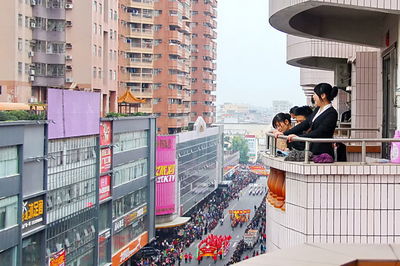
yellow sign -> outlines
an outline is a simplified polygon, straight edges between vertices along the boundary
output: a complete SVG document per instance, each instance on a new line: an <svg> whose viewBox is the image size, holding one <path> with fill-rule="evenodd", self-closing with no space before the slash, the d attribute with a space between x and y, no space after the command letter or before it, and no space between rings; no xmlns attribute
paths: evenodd
<svg viewBox="0 0 400 266"><path fill-rule="evenodd" d="M156 176L164 176L171 175L175 174L175 166L173 163L172 165L158 166L156 168Z"/></svg>
<svg viewBox="0 0 400 266"><path fill-rule="evenodd" d="M27 221L42 215L44 214L44 202L42 199L33 202L27 203L29 202L24 202L22 218L22 222Z"/></svg>

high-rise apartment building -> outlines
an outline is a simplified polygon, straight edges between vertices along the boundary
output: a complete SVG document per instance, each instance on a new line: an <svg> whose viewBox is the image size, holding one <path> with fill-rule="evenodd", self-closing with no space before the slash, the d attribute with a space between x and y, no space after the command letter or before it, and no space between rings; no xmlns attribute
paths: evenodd
<svg viewBox="0 0 400 266"><path fill-rule="evenodd" d="M46 91L48 87L57 88L66 88L95 91L102 94L102 114L116 110L118 77L118 2L109 0L82 1L62 0L8 0L6 5L0 12L1 17L6 19L7 23L0 31L3 37L2 51L8 51L1 54L2 68L0 72L0 102L46 102Z"/></svg>
<svg viewBox="0 0 400 266"><path fill-rule="evenodd" d="M182 132L201 115L209 126L215 121L215 96L211 93L216 90L215 60L216 56L216 0L183 0L165 1L143 0L102 0L84 1L62 0L14 0L7 3L0 13L10 24L0 29L4 40L1 50L10 52L1 54L0 58L4 63L0 72L0 102L47 102L46 88L63 88L92 91L101 93L101 113L117 112L117 98L129 89L135 97L146 100L139 108L140 112L156 114L158 132L164 134Z"/></svg>
<svg viewBox="0 0 400 266"><path fill-rule="evenodd" d="M216 18L217 14L216 8L217 4L217 0L193 0L192 3L192 64L192 89L192 97L191 122L195 122L198 116L202 116L207 124L209 125L215 122L216 107L214 103L217 97L211 93L216 91L216 74L214 73L216 69L216 42L217 34L215 30L217 26Z"/></svg>

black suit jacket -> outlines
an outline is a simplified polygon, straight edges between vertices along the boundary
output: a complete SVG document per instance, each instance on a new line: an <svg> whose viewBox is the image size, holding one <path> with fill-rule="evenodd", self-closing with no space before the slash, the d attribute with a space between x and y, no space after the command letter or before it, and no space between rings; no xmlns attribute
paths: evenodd
<svg viewBox="0 0 400 266"><path fill-rule="evenodd" d="M330 107L317 117L313 123L312 120L317 113L320 108L316 108L312 114L304 121L300 124L285 132L284 131L284 135L296 134L300 137L313 138L332 138L335 130L338 118L338 114L336 110L332 107ZM332 143L311 143L310 148L314 155L318 155L324 153L329 153L333 158L334 154ZM312 130L305 134L302 133L308 130L308 129Z"/></svg>

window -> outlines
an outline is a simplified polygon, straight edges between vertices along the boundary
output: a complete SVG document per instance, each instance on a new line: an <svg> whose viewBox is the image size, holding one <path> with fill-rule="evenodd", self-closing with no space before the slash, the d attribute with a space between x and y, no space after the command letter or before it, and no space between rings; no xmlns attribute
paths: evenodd
<svg viewBox="0 0 400 266"><path fill-rule="evenodd" d="M116 167L114 169L114 186L117 186L145 176L148 174L148 163L147 159L139 159L139 160L122 166Z"/></svg>
<svg viewBox="0 0 400 266"><path fill-rule="evenodd" d="M26 28L30 28L30 18L27 16L25 16L25 26Z"/></svg>
<svg viewBox="0 0 400 266"><path fill-rule="evenodd" d="M31 64L25 63L25 68L24 68L26 76L27 75L29 75L30 65Z"/></svg>
<svg viewBox="0 0 400 266"><path fill-rule="evenodd" d="M97 1L94 1L93 4L94 9L97 13Z"/></svg>
<svg viewBox="0 0 400 266"><path fill-rule="evenodd" d="M43 63L35 63L35 75L40 76L45 76L46 74L46 65Z"/></svg>
<svg viewBox="0 0 400 266"><path fill-rule="evenodd" d="M98 56L101 57L102 55L102 48L100 45L98 51Z"/></svg>
<svg viewBox="0 0 400 266"><path fill-rule="evenodd" d="M47 0L47 7L50 8L64 8L65 6L65 1L63 0Z"/></svg>
<svg viewBox="0 0 400 266"><path fill-rule="evenodd" d="M99 3L99 13L102 14L102 5L103 4Z"/></svg>
<svg viewBox="0 0 400 266"><path fill-rule="evenodd" d="M112 80L112 74L113 74L112 70L109 70L109 79Z"/></svg>
<svg viewBox="0 0 400 266"><path fill-rule="evenodd" d="M102 76L102 68L99 67L98 70L98 76L101 80Z"/></svg>
<svg viewBox="0 0 400 266"><path fill-rule="evenodd" d="M18 26L22 26L23 24L23 15L22 14L18 14Z"/></svg>
<svg viewBox="0 0 400 266"><path fill-rule="evenodd" d="M0 230L10 227L11 227L18 224L17 220L18 214L18 196L11 196L13 197L8 197L0 200Z"/></svg>
<svg viewBox="0 0 400 266"><path fill-rule="evenodd" d="M36 23L35 27L39 29L46 30L46 19L41 17L36 17L35 19Z"/></svg>
<svg viewBox="0 0 400 266"><path fill-rule="evenodd" d="M23 42L22 38L18 38L18 42L17 47L18 45L18 51L22 51L23 47Z"/></svg>
<svg viewBox="0 0 400 266"><path fill-rule="evenodd" d="M102 35L102 25L99 25L99 34Z"/></svg>
<svg viewBox="0 0 400 266"><path fill-rule="evenodd" d="M18 74L22 74L23 68L23 63L22 62L18 62Z"/></svg>
<svg viewBox="0 0 400 266"><path fill-rule="evenodd" d="M54 54L65 53L65 44L60 42L47 42L47 46L46 51L47 54Z"/></svg>
<svg viewBox="0 0 400 266"><path fill-rule="evenodd" d="M133 192L118 199L114 200L113 205L113 211L112 216L114 219L118 217L120 217L132 210L146 203L147 197L147 189L148 188L144 187L142 188L137 190Z"/></svg>
<svg viewBox="0 0 400 266"><path fill-rule="evenodd" d="M52 77L64 77L65 67L65 65L63 64L48 64L47 67L47 76Z"/></svg>
<svg viewBox="0 0 400 266"><path fill-rule="evenodd" d="M113 32L111 28L110 31L110 39L113 39Z"/></svg>
<svg viewBox="0 0 400 266"><path fill-rule="evenodd" d="M110 11L109 16L111 20L113 17L113 9L110 9Z"/></svg>
<svg viewBox="0 0 400 266"><path fill-rule="evenodd" d="M147 131L138 131L134 132L131 132L115 134L114 142L116 146L114 148L114 153L118 153L136 149L149 146L148 145L148 140Z"/></svg>
<svg viewBox="0 0 400 266"><path fill-rule="evenodd" d="M15 175L19 173L18 168L18 154L16 145L11 147L4 147L0 148L0 178Z"/></svg>
<svg viewBox="0 0 400 266"><path fill-rule="evenodd" d="M93 26L94 32L94 34L97 34L97 23L94 23L94 28Z"/></svg>
<svg viewBox="0 0 400 266"><path fill-rule="evenodd" d="M116 80L116 71L114 69L113 74L113 80Z"/></svg>
<svg viewBox="0 0 400 266"><path fill-rule="evenodd" d="M51 31L62 32L65 30L65 22L64 20L48 19L47 24L47 31Z"/></svg>
<svg viewBox="0 0 400 266"><path fill-rule="evenodd" d="M1 261L3 265L13 266L17 266L17 250L16 246L11 248L4 251L0 252L0 261Z"/></svg>
<svg viewBox="0 0 400 266"><path fill-rule="evenodd" d="M117 12L115 9L114 14L114 20L117 20L118 19Z"/></svg>
<svg viewBox="0 0 400 266"><path fill-rule="evenodd" d="M93 67L93 78L96 78L97 68L95 67Z"/></svg>
<svg viewBox="0 0 400 266"><path fill-rule="evenodd" d="M93 48L93 55L96 56L97 52L97 45L94 45Z"/></svg>

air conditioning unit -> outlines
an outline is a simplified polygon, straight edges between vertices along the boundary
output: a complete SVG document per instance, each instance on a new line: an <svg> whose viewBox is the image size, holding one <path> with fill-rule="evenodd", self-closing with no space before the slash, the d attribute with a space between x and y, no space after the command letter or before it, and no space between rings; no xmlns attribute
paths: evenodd
<svg viewBox="0 0 400 266"><path fill-rule="evenodd" d="M72 27L72 21L66 21L66 27Z"/></svg>
<svg viewBox="0 0 400 266"><path fill-rule="evenodd" d="M71 49L72 48L72 44L70 43L66 43L66 49Z"/></svg>
<svg viewBox="0 0 400 266"><path fill-rule="evenodd" d="M28 103L37 103L38 101L36 97L31 97L28 101Z"/></svg>
<svg viewBox="0 0 400 266"><path fill-rule="evenodd" d="M65 9L72 9L73 8L73 4L69 3L68 5L68 2L65 6Z"/></svg>
<svg viewBox="0 0 400 266"><path fill-rule="evenodd" d="M36 28L36 23L33 19L32 21L31 19L30 26L32 29L35 28Z"/></svg>
<svg viewBox="0 0 400 266"><path fill-rule="evenodd" d="M337 64L334 72L335 84L338 87L345 88L351 85L351 65L347 64Z"/></svg>
<svg viewBox="0 0 400 266"><path fill-rule="evenodd" d="M72 55L66 55L65 58L67 60L72 60Z"/></svg>
<svg viewBox="0 0 400 266"><path fill-rule="evenodd" d="M29 51L28 54L29 57L33 57L34 56L34 52L33 51Z"/></svg>
<svg viewBox="0 0 400 266"><path fill-rule="evenodd" d="M35 80L35 76L29 76L29 81L32 82Z"/></svg>
<svg viewBox="0 0 400 266"><path fill-rule="evenodd" d="M35 69L30 69L30 72L29 70L30 75L35 75Z"/></svg>
<svg viewBox="0 0 400 266"><path fill-rule="evenodd" d="M66 70L68 71L72 71L72 66L70 65L66 65Z"/></svg>
<svg viewBox="0 0 400 266"><path fill-rule="evenodd" d="M36 0L30 0L30 2L31 6L35 6L37 4Z"/></svg>
<svg viewBox="0 0 400 266"><path fill-rule="evenodd" d="M73 81L73 78L69 77L67 77L66 79L65 77L65 82L70 83L74 82Z"/></svg>

